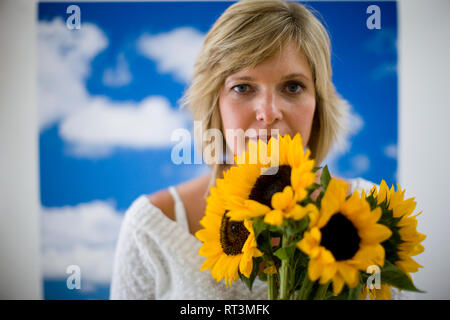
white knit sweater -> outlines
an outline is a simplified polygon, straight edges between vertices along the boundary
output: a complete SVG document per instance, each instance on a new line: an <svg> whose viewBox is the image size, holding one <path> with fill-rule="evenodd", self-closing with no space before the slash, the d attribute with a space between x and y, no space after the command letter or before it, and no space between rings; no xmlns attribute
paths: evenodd
<svg viewBox="0 0 450 320"><path fill-rule="evenodd" d="M175 200L175 211L176 221L171 220L149 201L148 195L142 195L136 199L126 212L123 220L116 250L110 294L110 299L203 299L208 300L219 299L223 300L232 299L267 299L266 284L256 278L251 293L241 281L234 282L228 289L222 281L218 283L212 277L209 270L205 271L199 271L205 258L197 255L202 243L189 232L184 206L175 188L171 187L169 190ZM370 190L373 184L362 179L353 179L352 184L352 192L357 189ZM400 292L392 290L392 299L410 299L415 297L408 292Z"/></svg>

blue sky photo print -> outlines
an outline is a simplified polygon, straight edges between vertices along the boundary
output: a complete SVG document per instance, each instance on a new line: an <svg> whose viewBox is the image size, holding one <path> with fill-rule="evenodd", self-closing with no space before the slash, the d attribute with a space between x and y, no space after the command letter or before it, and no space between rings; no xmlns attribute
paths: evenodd
<svg viewBox="0 0 450 320"><path fill-rule="evenodd" d="M179 110L178 102L189 83L194 60L205 35L215 21L232 2L150 2L74 3L80 10L79 28L75 28L67 9L72 3L38 3L38 107L40 163L42 262L44 299L108 299L114 251L123 215L135 198L204 174L208 169L205 164L177 165L171 161L171 133L178 128L192 129L192 120L186 110ZM335 150L325 161L333 174L348 178L362 177L378 184L384 178L388 185L396 183L397 161L397 127L398 93L397 60L397 6L395 2L320 2L305 3L320 13L320 18L329 32L332 46L333 81L338 91L352 106L352 130L344 150ZM367 25L369 4L380 7L380 28L370 29ZM80 270L80 287L69 286L74 270Z"/></svg>

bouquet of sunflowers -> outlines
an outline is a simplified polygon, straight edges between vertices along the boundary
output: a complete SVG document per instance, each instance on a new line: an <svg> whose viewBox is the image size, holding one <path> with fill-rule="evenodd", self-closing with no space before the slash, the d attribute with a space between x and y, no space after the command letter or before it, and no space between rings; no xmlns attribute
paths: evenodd
<svg viewBox="0 0 450 320"><path fill-rule="evenodd" d="M404 199L405 190L389 188L383 180L379 187L366 192L349 194L349 185L345 182L331 177L327 167L323 169L319 180L317 173L319 169L310 157L310 151L303 148L301 136L297 134L293 139L288 135L271 138L267 144L259 139L257 143L249 142L248 152L235 158L236 166L231 167L209 192L205 214L200 223L204 228L196 233L196 237L203 242L198 254L207 258L200 269L210 269L212 277L219 281L223 279L228 286L240 279L251 289L256 276L267 283L268 299L367 299L391 299L391 287L403 290L422 292L414 286L410 273L418 271L421 266L411 258L425 250L421 243L426 237L417 231L417 215L412 215L416 205L414 198ZM380 283L371 284L374 279Z"/></svg>

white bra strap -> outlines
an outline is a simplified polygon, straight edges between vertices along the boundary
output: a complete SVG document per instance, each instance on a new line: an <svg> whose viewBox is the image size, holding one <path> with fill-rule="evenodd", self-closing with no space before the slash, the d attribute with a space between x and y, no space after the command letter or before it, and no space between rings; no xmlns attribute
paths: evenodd
<svg viewBox="0 0 450 320"><path fill-rule="evenodd" d="M175 203L174 207L175 209L175 217L178 224L182 227L189 232L189 228L188 224L187 219L185 208L181 199L175 187L171 185L168 189L173 198Z"/></svg>

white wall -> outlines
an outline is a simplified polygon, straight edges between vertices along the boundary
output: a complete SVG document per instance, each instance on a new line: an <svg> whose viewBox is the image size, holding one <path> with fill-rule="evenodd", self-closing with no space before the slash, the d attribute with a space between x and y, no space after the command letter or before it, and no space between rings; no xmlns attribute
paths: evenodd
<svg viewBox="0 0 450 320"><path fill-rule="evenodd" d="M415 196L422 214L419 219L419 230L429 237L423 242L427 250L416 259L426 267L414 276L417 286L428 293L417 298L450 299L450 277L446 276L450 263L450 232L446 231L450 223L450 170L443 167L450 162L450 153L447 140L450 136L450 80L450 40L450 0L399 0L399 77L400 81L399 140L399 176L401 184L406 187L409 194ZM38 141L36 120L35 39L36 6L31 0L0 0L0 155L0 299L38 299L42 297L42 289L40 269L38 165Z"/></svg>
<svg viewBox="0 0 450 320"><path fill-rule="evenodd" d="M21 0L0 1L0 299L38 299L42 297L42 290L40 269L39 220L38 159L38 142L36 112L36 90L35 69L36 54L35 50L36 36L35 31L36 7L33 1Z"/></svg>
<svg viewBox="0 0 450 320"><path fill-rule="evenodd" d="M428 293L416 296L425 299L450 299L450 278L446 275L450 267L450 174L450 151L449 147L450 125L450 1L446 0L433 1L417 0L404 0L399 3L399 79L400 84L399 137L399 178L403 186L407 187L407 192L416 197L418 208L424 212L419 217L419 231L426 234L427 238L423 243L426 251L417 257L417 261L425 267L414 276L417 286Z"/></svg>

